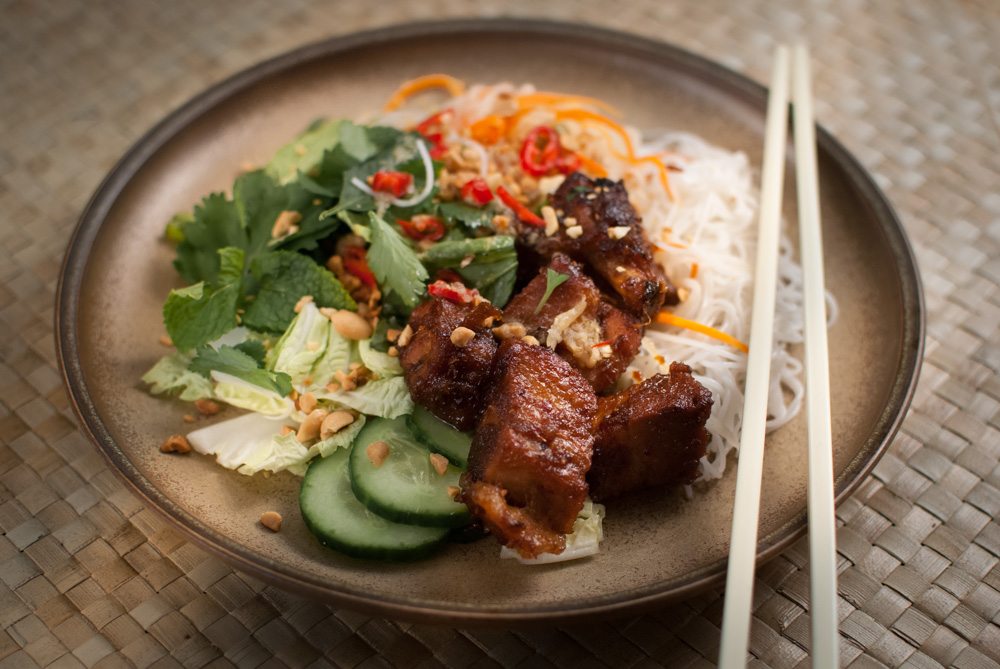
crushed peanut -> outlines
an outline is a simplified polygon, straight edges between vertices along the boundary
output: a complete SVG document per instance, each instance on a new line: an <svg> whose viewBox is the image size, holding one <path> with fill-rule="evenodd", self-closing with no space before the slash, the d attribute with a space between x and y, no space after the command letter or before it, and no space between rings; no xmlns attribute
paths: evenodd
<svg viewBox="0 0 1000 669"><path fill-rule="evenodd" d="M268 529L273 532L277 532L280 530L282 522L282 516L278 513L274 511L265 511L260 517L259 522Z"/></svg>
<svg viewBox="0 0 1000 669"><path fill-rule="evenodd" d="M297 302L294 307L294 313L299 314L302 310L308 303L313 302L313 296L309 295L303 295Z"/></svg>
<svg viewBox="0 0 1000 669"><path fill-rule="evenodd" d="M618 273L622 273L626 271L624 267L620 265L615 267L615 271Z"/></svg>
<svg viewBox="0 0 1000 669"><path fill-rule="evenodd" d="M326 439L339 431L354 422L355 418L353 414L344 410L338 410L331 413L325 417L321 425L320 432L320 439Z"/></svg>
<svg viewBox="0 0 1000 669"><path fill-rule="evenodd" d="M521 342L522 341L527 344L532 346L536 346L540 345L539 340L533 336L528 335L521 338Z"/></svg>
<svg viewBox="0 0 1000 669"><path fill-rule="evenodd" d="M583 234L583 230L582 226L578 225L574 225L566 228L566 235L573 239L579 238Z"/></svg>
<svg viewBox="0 0 1000 669"><path fill-rule="evenodd" d="M386 337L389 342L396 342L400 334L400 330L391 328L386 330Z"/></svg>
<svg viewBox="0 0 1000 669"><path fill-rule="evenodd" d="M459 326L454 329L449 337L454 346L463 347L470 343L475 338L476 334L474 330L463 326Z"/></svg>
<svg viewBox="0 0 1000 669"><path fill-rule="evenodd" d="M527 333L524 325L516 322L512 322L510 323L506 323L495 328L492 331L494 335L501 339L516 338L524 337Z"/></svg>
<svg viewBox="0 0 1000 669"><path fill-rule="evenodd" d="M509 229L511 222L510 216L499 214L493 217L492 222L493 227L499 232L503 233Z"/></svg>
<svg viewBox="0 0 1000 669"><path fill-rule="evenodd" d="M563 225L567 227L571 227L577 224L577 219L574 217L565 217L563 220ZM561 215L561 210L557 213Z"/></svg>
<svg viewBox="0 0 1000 669"><path fill-rule="evenodd" d="M366 446L366 455L374 467L378 468L382 465L389 455L389 445L384 441L375 441Z"/></svg>
<svg viewBox="0 0 1000 669"><path fill-rule="evenodd" d="M607 233L610 239L619 240L625 237L631 231L631 227L627 226L614 226L608 228Z"/></svg>
<svg viewBox="0 0 1000 669"><path fill-rule="evenodd" d="M461 491L460 487L454 486L447 486L447 492L450 498L456 501Z"/></svg>
<svg viewBox="0 0 1000 669"><path fill-rule="evenodd" d="M541 210L542 217L545 223L544 233L547 237L551 237L558 230L559 224L555 211L551 206L545 205Z"/></svg>
<svg viewBox="0 0 1000 669"><path fill-rule="evenodd" d="M346 391L351 391L357 389L357 384L352 374L346 374L341 370L336 370L334 375L338 384Z"/></svg>
<svg viewBox="0 0 1000 669"><path fill-rule="evenodd" d="M291 210L284 210L279 213L272 228L271 237L275 239L281 238L290 234L297 230L297 224L303 219L299 212Z"/></svg>
<svg viewBox="0 0 1000 669"><path fill-rule="evenodd" d="M187 414L183 415L182 420L186 423L194 423L196 420L195 416L191 414Z"/></svg>
<svg viewBox="0 0 1000 669"><path fill-rule="evenodd" d="M172 347L173 343L172 339L167 335L164 334L159 337L159 343L166 347Z"/></svg>
<svg viewBox="0 0 1000 669"><path fill-rule="evenodd" d="M305 443L317 439L320 435L321 427L322 423L329 413L322 409L315 409L309 413L301 424L296 434L296 439L301 443Z"/></svg>
<svg viewBox="0 0 1000 669"><path fill-rule="evenodd" d="M372 325L358 314L347 310L341 310L329 308L324 308L320 310L331 322L335 330L346 339L357 340L369 339L373 331Z"/></svg>
<svg viewBox="0 0 1000 669"><path fill-rule="evenodd" d="M209 416L217 414L221 411L221 406L216 402L210 399L204 398L195 401L194 403L197 410L203 415Z"/></svg>
<svg viewBox="0 0 1000 669"><path fill-rule="evenodd" d="M414 334L411 327L408 323L399 335L398 339L396 343L401 347L405 347L409 342Z"/></svg>
<svg viewBox="0 0 1000 669"><path fill-rule="evenodd" d="M446 472L448 467L448 460L443 456L437 453L431 453L428 457L433 468L439 476L443 476Z"/></svg>
<svg viewBox="0 0 1000 669"><path fill-rule="evenodd" d="M300 410L307 414L311 413L317 407L317 400L315 396L312 392L305 392L298 398L298 406Z"/></svg>
<svg viewBox="0 0 1000 669"><path fill-rule="evenodd" d="M282 425L280 432L281 436L285 436L296 431L289 425Z"/></svg>
<svg viewBox="0 0 1000 669"><path fill-rule="evenodd" d="M387 355L391 357L398 357L399 353L398 347L394 346L390 346L387 351Z"/></svg>
<svg viewBox="0 0 1000 669"><path fill-rule="evenodd" d="M494 322L495 322L495 317L493 316L489 316L484 319L483 323L483 327L490 328L492 327Z"/></svg>
<svg viewBox="0 0 1000 669"><path fill-rule="evenodd" d="M186 437L182 435L171 435L160 445L159 450L164 453L178 453L182 454L189 453L192 449L192 448Z"/></svg>
<svg viewBox="0 0 1000 669"><path fill-rule="evenodd" d="M460 268L465 268L469 266L475 259L475 255L466 255L460 262Z"/></svg>

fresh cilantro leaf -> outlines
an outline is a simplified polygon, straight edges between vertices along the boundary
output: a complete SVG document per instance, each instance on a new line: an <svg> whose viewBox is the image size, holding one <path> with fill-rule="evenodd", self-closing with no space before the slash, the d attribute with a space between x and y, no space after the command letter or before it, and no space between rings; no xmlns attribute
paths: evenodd
<svg viewBox="0 0 1000 669"><path fill-rule="evenodd" d="M556 288L570 278L569 275L559 273L549 267L546 271L546 288L533 313L538 314L547 302Z"/></svg>
<svg viewBox="0 0 1000 669"><path fill-rule="evenodd" d="M245 249L250 260L265 248L270 240L275 221L281 212L291 208L289 191L278 184L262 170L241 174L235 181L233 189L233 198L240 222L246 237Z"/></svg>
<svg viewBox="0 0 1000 669"><path fill-rule="evenodd" d="M220 193L214 193L204 198L194 209L194 220L184 225L184 238L177 248L177 256L174 262L175 267L183 279L191 283L201 281L214 282L218 273L219 263L218 249L225 247L245 247L246 239L235 204Z"/></svg>
<svg viewBox="0 0 1000 669"><path fill-rule="evenodd" d="M252 263L250 269L252 277L257 283L256 297L249 304L243 318L243 323L252 330L276 333L284 332L295 315L294 306L303 295L311 295L318 306L356 310L356 304L334 275L305 256L295 252L285 251L276 251L257 257Z"/></svg>
<svg viewBox="0 0 1000 669"><path fill-rule="evenodd" d="M368 212L375 208L374 198L355 186L352 182L355 178L364 181L376 172L385 169L403 169L420 159L417 144L419 136L413 133L401 133L379 128L370 128L368 136L373 143L377 140L387 142L375 155L366 160L351 167L344 172L339 198L336 205L322 214L320 218L325 218L343 211Z"/></svg>
<svg viewBox="0 0 1000 669"><path fill-rule="evenodd" d="M299 179L286 187L288 194L288 209L298 212L301 218L297 224L298 231L269 243L270 248L293 251L302 250L308 251L317 247L319 240L326 238L341 225L337 219L320 219L320 213L329 206L329 198L319 197L304 186L304 182L309 178L301 174Z"/></svg>
<svg viewBox="0 0 1000 669"><path fill-rule="evenodd" d="M291 142L280 149L265 168L266 172L280 183L285 184L293 181L300 172L307 173L319 164L325 151L338 143L341 126L341 122L319 119L312 124L301 134Z"/></svg>
<svg viewBox="0 0 1000 669"><path fill-rule="evenodd" d="M255 360L259 366L263 367L266 354L265 346L260 340L254 339L248 339L233 347Z"/></svg>
<svg viewBox="0 0 1000 669"><path fill-rule="evenodd" d="M233 347L223 345L217 350L209 346L200 346L190 365L191 370L208 377L213 370L232 375L254 385L273 391L282 396L287 396L292 390L291 378L283 372L272 372L261 368L255 359L243 351Z"/></svg>
<svg viewBox="0 0 1000 669"><path fill-rule="evenodd" d="M466 284L477 289L485 297L498 306L504 306L509 299L515 283L518 263L514 238L505 235L469 239L441 241L430 248L419 257L431 272L444 268L449 268L459 273ZM462 263L469 257L473 259L463 267Z"/></svg>
<svg viewBox="0 0 1000 669"><path fill-rule="evenodd" d="M218 283L210 286L202 281L185 288L172 290L163 306L163 318L168 333L179 350L186 351L218 338L236 326L236 311L240 293L240 281L243 263L243 251L237 248L228 247L218 250L219 268L216 273Z"/></svg>
<svg viewBox="0 0 1000 669"><path fill-rule="evenodd" d="M470 232L483 228L492 229L492 222L493 214L488 207L476 207L460 202L450 202L439 205L439 215L450 221L460 221Z"/></svg>
<svg viewBox="0 0 1000 669"><path fill-rule="evenodd" d="M414 252L398 233L383 219L373 212L369 212L369 223L371 235L371 245L367 253L368 264L381 286L387 286L399 295L404 304L411 308L417 305L424 290L424 283L429 277L427 271Z"/></svg>

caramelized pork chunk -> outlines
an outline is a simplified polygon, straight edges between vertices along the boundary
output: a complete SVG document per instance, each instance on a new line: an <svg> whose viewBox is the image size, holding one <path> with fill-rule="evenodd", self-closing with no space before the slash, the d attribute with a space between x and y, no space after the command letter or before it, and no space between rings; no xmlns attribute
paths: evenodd
<svg viewBox="0 0 1000 669"><path fill-rule="evenodd" d="M590 466L593 443L593 428L597 402L591 386L575 369L546 347L509 338L500 345L495 359L487 406L474 437L467 470L461 478L462 497L472 512L503 544L516 550L524 557L534 557L544 552L561 553L565 546L564 534L570 532L587 494L586 474Z"/></svg>
<svg viewBox="0 0 1000 669"><path fill-rule="evenodd" d="M562 253L555 253L548 264L508 304L504 312L505 324L522 324L527 334L535 337L541 344L552 348L583 375L599 394L611 388L640 349L642 328L638 320L617 308L604 299L592 280L584 273L580 265ZM555 272L568 278L553 290L546 301L542 302L549 284L548 271Z"/></svg>
<svg viewBox="0 0 1000 669"><path fill-rule="evenodd" d="M497 345L490 329L501 313L488 301L461 303L433 297L413 311L408 324L409 331L400 342L400 360L408 388L415 402L425 407L441 419L461 430L468 431L474 428L485 406L486 387Z"/></svg>
<svg viewBox="0 0 1000 669"><path fill-rule="evenodd" d="M627 311L647 323L665 303L671 305L679 303L677 291L653 257L650 244L640 224L640 218L629 201L624 184L604 179L593 180L578 172L568 176L552 196L552 204L561 223L553 234L549 235L538 228L524 228L521 233L524 243L546 258L560 251L584 263L618 295Z"/></svg>
<svg viewBox="0 0 1000 669"><path fill-rule="evenodd" d="M612 396L599 399L593 462L588 477L592 498L602 501L644 488L691 484L699 476L699 460L705 453L710 436L705 427L713 402L710 392L692 377L690 367L674 361L670 367L670 376L657 374Z"/></svg>

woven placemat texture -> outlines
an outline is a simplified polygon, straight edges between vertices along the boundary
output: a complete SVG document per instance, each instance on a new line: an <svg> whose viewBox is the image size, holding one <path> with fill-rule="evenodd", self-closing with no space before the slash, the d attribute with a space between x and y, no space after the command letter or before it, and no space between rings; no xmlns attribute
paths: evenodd
<svg viewBox="0 0 1000 669"><path fill-rule="evenodd" d="M582 627L468 631L391 622L305 601L239 573L187 542L121 485L93 446L77 431L55 364L52 307L60 259L76 218L100 179L130 144L163 115L205 87L254 62L317 38L404 20L476 15L546 16L595 23L674 42L764 81L775 40L800 35L814 45L818 115L875 175L894 203L918 252L929 315L926 362L912 409L890 451L855 495L839 507L841 649L845 667L1000 667L1000 246L1000 5L989 0L945 3L937 0L776 3L769 0L620 3L555 1L497 5L493 0L355 3L246 1L116 2L0 0L0 529L0 667L383 666L692 667L713 665L718 652L722 594L714 592L645 616ZM808 550L802 541L758 571L751 645L755 667L809 666Z"/></svg>

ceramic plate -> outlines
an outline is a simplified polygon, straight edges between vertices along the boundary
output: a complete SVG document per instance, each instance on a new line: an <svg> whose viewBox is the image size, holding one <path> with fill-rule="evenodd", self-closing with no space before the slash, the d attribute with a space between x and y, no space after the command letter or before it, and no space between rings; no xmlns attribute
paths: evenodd
<svg viewBox="0 0 1000 669"><path fill-rule="evenodd" d="M241 163L262 163L315 117L356 117L377 109L403 79L443 70L470 82L534 82L538 87L596 96L615 103L639 129L671 128L693 132L726 149L745 151L759 167L767 92L762 87L707 60L667 45L591 27L507 20L408 25L322 41L257 65L209 89L167 117L136 144L107 177L84 212L66 255L58 297L58 347L68 389L83 428L135 491L197 543L255 577L348 607L397 618L433 620L455 624L579 618L631 611L689 595L721 582L725 568L736 469L689 500L677 492L609 504L601 554L566 565L527 568L499 558L494 540L450 546L432 558L418 563L390 564L353 560L320 546L306 530L296 505L299 480L290 475L248 478L219 467L208 458L165 456L156 447L165 436L183 430L184 404L148 396L138 379L165 350L157 341L163 332L160 310L167 291L177 285L170 246L161 240L165 221L209 192L228 189ZM919 280L907 240L887 201L856 161L827 133L819 131L819 156L828 286L840 303L840 317L830 332L834 453L837 497L842 500L869 472L899 425L915 384L923 338L923 313ZM773 557L805 531L806 462L803 416L767 439L758 558ZM273 535L256 522L262 512L273 508L286 518L282 532ZM794 189L789 185L784 211L794 213Z"/></svg>

